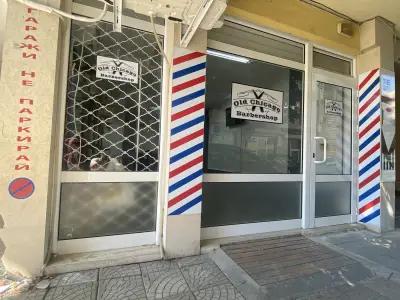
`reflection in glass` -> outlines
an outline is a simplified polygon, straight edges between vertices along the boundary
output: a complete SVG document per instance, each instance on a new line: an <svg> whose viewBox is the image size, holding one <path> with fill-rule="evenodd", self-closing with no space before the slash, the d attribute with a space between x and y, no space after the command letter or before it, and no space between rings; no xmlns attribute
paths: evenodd
<svg viewBox="0 0 400 300"><path fill-rule="evenodd" d="M227 21L224 21L224 27L213 29L208 32L208 39L221 42L243 48L285 59L295 61L300 63L304 63L304 45L269 33L252 28Z"/></svg>
<svg viewBox="0 0 400 300"><path fill-rule="evenodd" d="M315 217L325 217L332 216L345 215L350 214L351 206L350 208L351 200L351 182L316 182L315 187Z"/></svg>
<svg viewBox="0 0 400 300"><path fill-rule="evenodd" d="M333 72L339 73L344 75L351 76L352 72L352 67L351 69L352 64L351 60L339 58L334 56L323 53L320 51L314 51L313 54L313 63L314 67L324 69Z"/></svg>
<svg viewBox="0 0 400 300"><path fill-rule="evenodd" d="M206 125L207 156L205 163L206 172L214 173L283 174L298 174L302 172L302 107L303 85L303 72L251 59L247 63L230 60L226 58L209 55L207 59ZM282 115L282 123L275 123L231 118L232 94L232 83L283 92Z"/></svg>
<svg viewBox="0 0 400 300"><path fill-rule="evenodd" d="M351 174L351 151L352 147L351 128L352 119L351 114L352 93L351 89L322 82L317 82L316 115L317 122L316 127L316 136L326 138L327 142L327 160L325 163L316 165L316 174L321 175L340 175ZM316 160L322 160L324 148L322 140L316 140Z"/></svg>
<svg viewBox="0 0 400 300"><path fill-rule="evenodd" d="M202 227L206 227L230 225L249 223L296 219L301 219L301 198L302 182L255 182L213 183L204 183L203 189L204 197L202 216Z"/></svg>
<svg viewBox="0 0 400 300"><path fill-rule="evenodd" d="M63 183L61 187L60 215L59 226L59 240L85 238L123 234L146 232L154 231L156 225L157 183L153 182L117 183Z"/></svg>

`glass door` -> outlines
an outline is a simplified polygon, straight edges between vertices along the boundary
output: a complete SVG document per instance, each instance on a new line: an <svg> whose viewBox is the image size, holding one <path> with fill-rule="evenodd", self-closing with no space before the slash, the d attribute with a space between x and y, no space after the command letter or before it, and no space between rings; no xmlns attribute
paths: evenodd
<svg viewBox="0 0 400 300"><path fill-rule="evenodd" d="M312 122L311 130L312 144L312 167L311 177L312 185L311 196L314 200L315 226L323 226L344 223L351 223L351 219L353 195L353 175L353 100L354 96L353 79L348 79L338 75L322 75L314 74L313 79Z"/></svg>

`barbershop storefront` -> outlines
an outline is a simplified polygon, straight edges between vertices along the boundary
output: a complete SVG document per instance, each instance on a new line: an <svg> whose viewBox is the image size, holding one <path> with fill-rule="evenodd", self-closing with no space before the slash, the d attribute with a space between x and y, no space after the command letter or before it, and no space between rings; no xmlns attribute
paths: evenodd
<svg viewBox="0 0 400 300"><path fill-rule="evenodd" d="M204 176L200 178L202 201L196 206L201 207L201 239L206 239L356 222L354 198L353 161L355 81L353 59L259 27L233 19L227 19L223 27L208 32L205 105L192 111L205 121L187 125L204 129L204 142L200 148L191 152L193 157L203 152L202 159ZM166 151L164 137L169 120L165 119L167 106L162 104L163 76L163 60L148 20L126 15L122 34L112 33L112 24L106 20L90 25L72 21L67 42L69 50L65 55L65 98L61 113L63 117L60 128L60 174L57 210L54 225L54 253L69 253L120 248L160 243L163 219L161 170L169 163L161 151ZM72 8L90 16L92 8L77 4ZM160 40L164 33L163 24L156 25ZM195 97L191 100L195 107L200 106Z"/></svg>
<svg viewBox="0 0 400 300"><path fill-rule="evenodd" d="M0 219L6 226L0 230L0 242L6 245L2 260L7 268L31 276L40 274L54 262L71 254L88 263L89 252L107 251L107 256L128 251L129 263L199 254L206 240L273 232L292 231L341 224L362 223L377 233L391 228L395 187L394 166L394 76L387 66L368 63L375 54L367 44L361 54L359 26L352 37L337 36L337 23L343 21L338 17L311 7L307 13L319 22L327 16L331 19L322 32L303 34L269 22L267 11L259 18L247 14L248 5L239 0L228 6L221 26L210 30L198 29L186 47L181 42L183 26L175 20L154 18L124 9L121 33L114 30L113 15L109 10L99 21L90 22L74 19L63 22L51 15L32 10L13 2L11 15L23 15L25 20L38 22L34 38L40 41L38 54L15 52L13 46L27 35L8 22L1 74L7 85L0 86L10 100L2 106L7 142L2 144L0 165L5 171L1 206ZM29 149L29 170L14 170L11 154L18 146L14 131L18 113L27 102L31 113ZM81 17L96 18L102 13L101 3L77 0L68 2L63 9ZM21 198L17 179L22 179L22 186L29 195ZM36 259L27 260L24 248L29 248ZM20 88L20 80L30 80L32 86ZM300 1L292 1L304 10L310 8ZM279 1L270 4L277 10L282 8ZM377 31L389 28L376 25Z"/></svg>

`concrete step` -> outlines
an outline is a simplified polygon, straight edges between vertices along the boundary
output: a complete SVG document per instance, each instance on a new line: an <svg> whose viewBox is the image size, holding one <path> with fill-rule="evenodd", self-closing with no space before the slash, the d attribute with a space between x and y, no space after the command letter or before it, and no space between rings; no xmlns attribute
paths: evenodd
<svg viewBox="0 0 400 300"><path fill-rule="evenodd" d="M155 245L148 246L145 246L113 250L90 252L59 255L54 255L44 270L44 275L49 275L94 269L111 266L128 264L144 262L158 260L162 258L161 250L159 246Z"/></svg>

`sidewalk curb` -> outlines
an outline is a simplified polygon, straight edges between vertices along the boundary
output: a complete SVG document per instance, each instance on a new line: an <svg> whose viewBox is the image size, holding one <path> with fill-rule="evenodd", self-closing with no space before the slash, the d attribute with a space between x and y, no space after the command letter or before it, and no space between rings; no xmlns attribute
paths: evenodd
<svg viewBox="0 0 400 300"><path fill-rule="evenodd" d="M268 299L266 290L261 287L238 265L221 249L217 249L209 253L209 255L214 262L228 278L245 299L252 300Z"/></svg>

